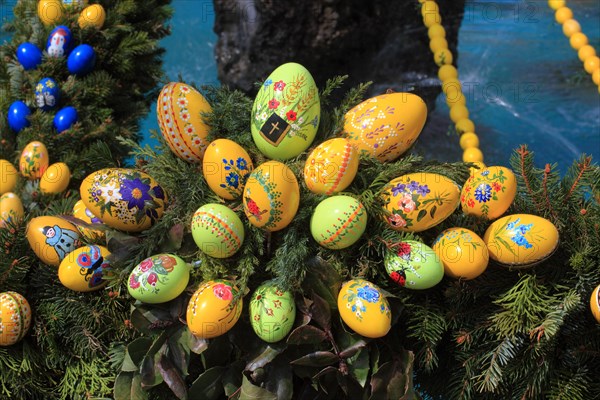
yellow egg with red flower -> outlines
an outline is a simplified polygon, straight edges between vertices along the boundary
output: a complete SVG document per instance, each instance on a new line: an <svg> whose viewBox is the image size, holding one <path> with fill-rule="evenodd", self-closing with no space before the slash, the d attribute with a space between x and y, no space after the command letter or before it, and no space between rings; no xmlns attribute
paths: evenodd
<svg viewBox="0 0 600 400"><path fill-rule="evenodd" d="M461 203L463 212L466 214L492 219L497 218L507 211L515 197L517 189L517 182L514 173L506 167L492 166L477 170L473 170L469 178L465 183L461 192Z"/></svg>

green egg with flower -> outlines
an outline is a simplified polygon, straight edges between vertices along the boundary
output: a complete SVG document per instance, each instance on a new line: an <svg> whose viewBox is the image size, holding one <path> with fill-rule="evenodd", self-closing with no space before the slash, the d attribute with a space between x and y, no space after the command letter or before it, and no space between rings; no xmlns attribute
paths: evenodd
<svg viewBox="0 0 600 400"><path fill-rule="evenodd" d="M384 258L384 264L387 272L391 280L397 283L399 286L417 290L422 290L431 288L440 283L444 276L444 266L439 256L428 246L420 242L412 240L405 240L397 243L396 245L389 249Z"/></svg>
<svg viewBox="0 0 600 400"><path fill-rule="evenodd" d="M173 300L181 294L185 289L189 281L190 266L178 256L171 254L158 254L144 260L134 268L129 277L127 285L129 294L134 298L145 303L154 304L162 303Z"/></svg>
<svg viewBox="0 0 600 400"><path fill-rule="evenodd" d="M291 330L295 321L296 311L296 307L292 293L288 291L283 291L272 283L268 282L258 287L253 294L250 303L249 309L250 321L253 329L259 338L266 342L273 343L282 340Z"/></svg>

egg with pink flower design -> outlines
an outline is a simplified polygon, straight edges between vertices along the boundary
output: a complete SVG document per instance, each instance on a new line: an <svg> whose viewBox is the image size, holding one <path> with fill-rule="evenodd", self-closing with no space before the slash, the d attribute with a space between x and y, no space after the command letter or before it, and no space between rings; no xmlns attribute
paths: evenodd
<svg viewBox="0 0 600 400"><path fill-rule="evenodd" d="M172 300L179 296L185 289L189 281L189 276L190 266L178 256L171 254L158 254L144 260L134 268L129 277L128 284L128 292L132 297L145 303L155 304L167 302Z"/></svg>

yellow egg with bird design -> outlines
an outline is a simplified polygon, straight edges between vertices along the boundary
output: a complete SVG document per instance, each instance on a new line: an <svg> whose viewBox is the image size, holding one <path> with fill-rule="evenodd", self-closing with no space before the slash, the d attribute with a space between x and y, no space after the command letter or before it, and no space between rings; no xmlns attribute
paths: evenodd
<svg viewBox="0 0 600 400"><path fill-rule="evenodd" d="M48 167L49 163L49 158L47 149L45 145L37 140L32 142L28 143L22 151L19 164L21 175L28 179L33 180L41 178Z"/></svg>
<svg viewBox="0 0 600 400"><path fill-rule="evenodd" d="M253 169L253 164L251 158L244 148L232 140L226 139L218 139L210 143L206 151L202 162L203 170L203 175L209 187L219 196L227 200L232 200L241 196L246 182Z"/></svg>
<svg viewBox="0 0 600 400"><path fill-rule="evenodd" d="M409 93L393 93L376 96L363 102L353 108L346 114L343 135L348 138L353 146L357 148L360 154L365 154L382 162L393 161L410 148L419 136L424 126L427 116L427 108L425 102L419 96Z"/></svg>
<svg viewBox="0 0 600 400"><path fill-rule="evenodd" d="M11 162L10 162L1 158L0 163L0 195L9 192L13 192L16 188L18 177L18 173L16 169Z"/></svg>
<svg viewBox="0 0 600 400"><path fill-rule="evenodd" d="M99 290L105 287L108 282L104 278L110 275L110 263L107 258L110 254L109 250L103 246L91 245L85 245L71 252L61 261L58 271L58 276L61 283L69 289L78 292L89 292Z"/></svg>
<svg viewBox="0 0 600 400"><path fill-rule="evenodd" d="M343 191L351 184L357 173L359 164L359 157L356 148L352 146L349 140L345 138L335 138L323 142L312 151L305 162L304 173L304 179L307 187L312 193L331 195Z"/></svg>
<svg viewBox="0 0 600 400"><path fill-rule="evenodd" d="M61 218L54 216L41 216L30 220L27 227L26 236L31 248L41 261L49 265L58 267L63 259L70 253L82 245L79 233L75 226Z"/></svg>
<svg viewBox="0 0 600 400"><path fill-rule="evenodd" d="M508 168L496 166L491 166L478 170L472 170L471 176L465 183L461 192L461 202L463 213L489 219L496 219L507 211L514 199L517 191L517 182L514 173Z"/></svg>
<svg viewBox="0 0 600 400"><path fill-rule="evenodd" d="M103 224L101 220L94 215L85 205L81 199L74 206L72 214L74 217L79 219L87 224ZM105 239L105 235L104 231L90 228L79 225L76 225L81 234L89 241L95 242L99 241L103 241Z"/></svg>
<svg viewBox="0 0 600 400"><path fill-rule="evenodd" d="M345 324L355 332L365 337L372 338L379 338L385 336L389 331L391 327L391 311L387 300L379 288L375 285L363 279L353 279L344 283L340 290L338 297L338 309L341 317Z"/></svg>
<svg viewBox="0 0 600 400"><path fill-rule="evenodd" d="M170 254L158 254L144 260L134 268L129 277L128 284L128 292L132 297L145 303L153 304L164 303L172 300L179 296L186 289L189 279L190 265L176 255Z"/></svg>
<svg viewBox="0 0 600 400"><path fill-rule="evenodd" d="M472 231L468 229L460 227L454 227L443 231L435 240L432 248L441 260L444 266L444 271L447 276L468 280L473 279L479 276L486 270L489 260L489 252L482 238Z"/></svg>
<svg viewBox="0 0 600 400"><path fill-rule="evenodd" d="M40 190L45 194L56 194L64 192L68 187L71 176L70 168L64 163L60 162L52 164L48 167L40 179Z"/></svg>
<svg viewBox="0 0 600 400"><path fill-rule="evenodd" d="M193 238L200 250L211 257L220 258L226 258L235 254L241 247L243 243L245 234L243 223L236 213L228 207L221 204L210 203L200 207L195 213L192 220L191 229Z"/></svg>
<svg viewBox="0 0 600 400"><path fill-rule="evenodd" d="M253 294L250 302L249 311L250 320L252 328L259 338L266 342L271 343L277 342L283 339L291 330L294 324L296 313L296 307L293 294L288 291L284 291L279 288L272 282L268 282L259 286Z"/></svg>
<svg viewBox="0 0 600 400"><path fill-rule="evenodd" d="M13 291L9 291L0 293L0 346L10 346L22 340L30 327L32 319L32 312L29 304L25 297L18 293Z"/></svg>
<svg viewBox="0 0 600 400"><path fill-rule="evenodd" d="M24 212L23 205L18 195L8 192L1 195L0 198L0 228L4 228L11 224L17 224L23 220Z"/></svg>
<svg viewBox="0 0 600 400"><path fill-rule="evenodd" d="M438 174L422 172L424 173L414 173L402 176L391 181L382 192L382 199L384 203L384 209L388 214L386 218L392 229L400 231L420 232L439 224L453 213L460 203L460 190L456 183L444 176Z"/></svg>

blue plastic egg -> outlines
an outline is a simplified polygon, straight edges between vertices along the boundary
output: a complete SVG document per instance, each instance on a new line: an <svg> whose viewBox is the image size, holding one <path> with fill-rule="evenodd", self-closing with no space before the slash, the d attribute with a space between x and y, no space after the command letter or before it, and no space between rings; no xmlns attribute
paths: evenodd
<svg viewBox="0 0 600 400"><path fill-rule="evenodd" d="M44 78L40 80L36 86L35 91L36 105L44 111L47 111L54 108L58 103L60 96L60 90L58 84L53 79L49 78Z"/></svg>
<svg viewBox="0 0 600 400"><path fill-rule="evenodd" d="M17 58L25 70L31 70L36 68L42 61L42 51L35 45L31 43L27 42L20 45L17 50Z"/></svg>
<svg viewBox="0 0 600 400"><path fill-rule="evenodd" d="M78 116L76 109L72 106L68 106L63 108L56 113L54 120L54 126L60 134L61 133L69 129L77 122Z"/></svg>
<svg viewBox="0 0 600 400"><path fill-rule="evenodd" d="M86 44L83 44L78 46L72 51L67 60L67 66L70 73L78 76L84 75L92 71L95 65L96 59L96 54L94 50L91 46Z"/></svg>
<svg viewBox="0 0 600 400"><path fill-rule="evenodd" d="M47 52L50 57L59 57L68 56L71 50L72 38L71 32L68 27L61 25L55 28L50 34L48 38L46 48Z"/></svg>
<svg viewBox="0 0 600 400"><path fill-rule="evenodd" d="M18 133L19 132L26 127L29 127L30 123L27 117L31 114L31 110L29 108L24 102L20 101L14 101L10 106L8 112L8 123L11 129Z"/></svg>

